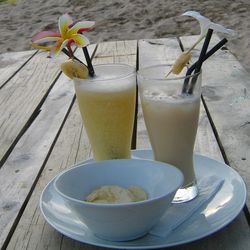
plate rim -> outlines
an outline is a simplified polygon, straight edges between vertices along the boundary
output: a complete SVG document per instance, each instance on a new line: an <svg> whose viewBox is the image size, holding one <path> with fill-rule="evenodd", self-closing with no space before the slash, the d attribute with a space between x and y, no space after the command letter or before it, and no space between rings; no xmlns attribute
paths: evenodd
<svg viewBox="0 0 250 250"><path fill-rule="evenodd" d="M185 244L199 240L213 234L226 226L234 220L240 213L245 205L247 193L246 190L246 185L244 181L237 171L228 165L221 161L211 158L207 156L195 153L194 156L200 158L204 158L207 160L211 161L211 160L223 165L229 169L229 171L233 172L235 176L239 179L243 187L242 192L242 201L237 210L229 219L212 230L208 231L207 232L192 238L188 240L186 239L176 242L177 241L164 243L147 246L143 245L126 245L126 241L124 245L120 242L114 242L105 240L105 243L96 242L92 239L89 240L85 238L79 240L76 236L72 238L72 234L66 232L60 228L47 217L43 209L43 201L42 199L45 193L51 185L53 190L53 182L57 175L45 186L40 196L39 204L40 210L46 222L56 230L62 234L72 239L83 243L88 244L95 246L101 247L121 249L155 249L159 248L168 247L178 246L182 244ZM139 151L143 152L148 151L153 151L150 149L137 149L131 150L132 156L134 152ZM78 165L85 164L93 159L89 159L72 166L73 167ZM162 236L158 238L163 239ZM156 238L158 237L149 235ZM93 234L94 238L96 236ZM140 158L135 158L138 159ZM143 236L146 237L148 236Z"/></svg>

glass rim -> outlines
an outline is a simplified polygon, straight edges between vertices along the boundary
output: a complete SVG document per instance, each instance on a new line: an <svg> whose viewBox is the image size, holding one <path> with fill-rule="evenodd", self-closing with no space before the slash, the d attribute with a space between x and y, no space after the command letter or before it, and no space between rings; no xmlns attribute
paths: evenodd
<svg viewBox="0 0 250 250"><path fill-rule="evenodd" d="M86 79L82 79L74 77L73 80L76 81L96 82L102 82L119 79L125 79L135 74L136 72L136 68L131 65L123 63L103 63L101 64L97 64L93 65L93 67L94 69L100 67L104 67L109 66L107 67L116 66L122 67L126 66L129 70L126 73L115 76L113 76L106 78L102 78L100 79L94 76L95 77L90 77ZM114 70L115 72L115 69Z"/></svg>
<svg viewBox="0 0 250 250"><path fill-rule="evenodd" d="M154 65L148 66L138 70L137 73L137 74L141 79L146 80L150 80L165 81L169 81L182 80L194 77L200 75L202 73L202 69L201 68L199 72L189 75L182 76L176 77L168 77L162 78L144 76L142 73L145 71L147 71L149 69L162 67L166 66L172 66L172 64L156 64L158 65ZM187 67L186 65L185 67Z"/></svg>

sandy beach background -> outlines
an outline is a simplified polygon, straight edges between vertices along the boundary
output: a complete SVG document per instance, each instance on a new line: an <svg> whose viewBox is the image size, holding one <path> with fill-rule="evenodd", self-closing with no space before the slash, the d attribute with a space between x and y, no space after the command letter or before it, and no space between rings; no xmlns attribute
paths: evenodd
<svg viewBox="0 0 250 250"><path fill-rule="evenodd" d="M179 16L187 10L195 10L206 16L212 20L236 31L239 35L230 41L227 46L237 57L246 69L250 72L250 0L244 0L233 1L229 0L207 0L209 1L200 0L96 0L16 0L16 4L0 3L0 53L11 51L20 51L32 49L30 45L30 39L33 34L42 30L57 30L57 22L58 18L61 14L68 13L77 21L82 20L91 20L103 23L93 31L89 32L88 36L93 43L102 41L111 40L137 39L144 38L161 38L178 35L178 36L195 34L199 34L199 24L193 19Z"/></svg>

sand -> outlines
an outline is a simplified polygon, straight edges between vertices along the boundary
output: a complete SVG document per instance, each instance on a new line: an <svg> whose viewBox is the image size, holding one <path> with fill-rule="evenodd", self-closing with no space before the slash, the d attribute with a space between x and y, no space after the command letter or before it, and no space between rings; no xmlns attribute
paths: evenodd
<svg viewBox="0 0 250 250"><path fill-rule="evenodd" d="M246 69L250 72L250 0L239 0L236 2L229 0L210 0L206 1L200 0L105 0L34 0L18 0L15 5L4 3L0 3L0 22L1 26L0 47L0 53L11 51L20 51L32 49L30 46L30 37L37 32L44 30L57 30L57 22L58 18L61 14L68 13L76 20L91 20L96 21L101 24L95 30L88 33L88 36L93 43L109 40L138 39L143 38L162 38L172 36L178 36L195 34L199 34L199 24L193 19L179 16L187 10L195 10L206 16L212 20L237 31L238 36L230 41L228 44L229 49L234 53Z"/></svg>

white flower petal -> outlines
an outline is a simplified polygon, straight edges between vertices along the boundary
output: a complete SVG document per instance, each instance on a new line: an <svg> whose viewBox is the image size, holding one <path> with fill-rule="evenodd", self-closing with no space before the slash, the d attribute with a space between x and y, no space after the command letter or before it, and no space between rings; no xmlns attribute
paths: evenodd
<svg viewBox="0 0 250 250"><path fill-rule="evenodd" d="M188 11L182 14L182 15L186 16L190 16L193 17L199 22L200 26L200 35L198 39L194 45L189 49L191 50L205 37L207 32L209 28L210 23L211 23L210 19L207 18L201 15L199 12L195 11Z"/></svg>
<svg viewBox="0 0 250 250"><path fill-rule="evenodd" d="M200 25L200 35L197 40L189 49L182 53L182 55L177 59L172 67L170 72L166 75L168 75L171 73L175 74L179 74L190 59L191 55L191 52L204 37L206 36L208 29L212 29L212 30L230 35L236 35L234 31L230 29L227 29L221 25L212 22L207 18L201 15L199 12L195 11L188 11L184 13L181 15L194 17L199 23Z"/></svg>
<svg viewBox="0 0 250 250"><path fill-rule="evenodd" d="M227 34L231 36L235 36L236 34L236 32L234 30L225 28L225 27L219 24L218 24L211 22L209 26L209 28L214 30L214 31Z"/></svg>
<svg viewBox="0 0 250 250"><path fill-rule="evenodd" d="M230 29L228 29L221 25L210 21L211 20L201 15L199 12L195 11L188 11L182 14L182 15L194 17L199 23L200 24L201 32L200 37L204 37L206 34L209 28L215 30L213 31L223 33L233 36L237 35L236 34L236 32Z"/></svg>
<svg viewBox="0 0 250 250"><path fill-rule="evenodd" d="M182 15L194 17L196 19L200 22L207 23L211 21L207 18L201 15L199 12L195 11L188 11L182 14Z"/></svg>

